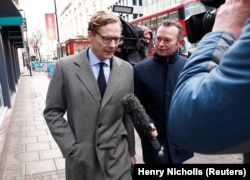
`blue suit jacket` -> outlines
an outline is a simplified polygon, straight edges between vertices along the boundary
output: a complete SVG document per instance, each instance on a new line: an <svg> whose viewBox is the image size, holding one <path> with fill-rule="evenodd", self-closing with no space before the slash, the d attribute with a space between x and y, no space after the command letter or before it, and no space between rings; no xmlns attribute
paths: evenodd
<svg viewBox="0 0 250 180"><path fill-rule="evenodd" d="M169 138L176 144L193 151L201 153L213 153L235 147L243 143L249 142L250 138L250 19L246 25L240 38L236 42L236 37L230 33L222 31L218 32L210 32L203 38L198 47L187 62L181 74L177 85L177 89L173 97L171 106L169 124ZM231 151L231 153L250 152L249 144L243 148L238 148ZM223 56L226 51L228 52Z"/></svg>

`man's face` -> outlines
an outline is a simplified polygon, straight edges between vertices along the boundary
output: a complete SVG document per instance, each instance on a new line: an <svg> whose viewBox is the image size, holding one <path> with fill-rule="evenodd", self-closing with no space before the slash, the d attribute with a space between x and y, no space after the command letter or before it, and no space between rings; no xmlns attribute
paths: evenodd
<svg viewBox="0 0 250 180"><path fill-rule="evenodd" d="M170 56L174 54L181 46L181 41L178 41L178 28L174 26L164 27L166 26L160 26L157 31L155 42L156 53L160 56Z"/></svg>
<svg viewBox="0 0 250 180"><path fill-rule="evenodd" d="M112 23L110 24L105 25L107 26L102 26L96 31L98 32L88 32L88 37L91 43L91 49L94 54L101 60L110 59L113 55L117 48L120 42L121 32L121 27L119 23Z"/></svg>

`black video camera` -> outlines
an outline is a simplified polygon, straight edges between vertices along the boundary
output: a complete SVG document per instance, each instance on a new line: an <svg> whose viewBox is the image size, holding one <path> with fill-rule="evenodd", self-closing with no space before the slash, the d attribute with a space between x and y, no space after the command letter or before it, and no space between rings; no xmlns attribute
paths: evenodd
<svg viewBox="0 0 250 180"><path fill-rule="evenodd" d="M129 23L122 18L122 14L124 13L128 14L132 14L133 10L133 7L117 5L113 5L113 12L121 13L120 14L120 18L122 26L122 30L123 42L120 46L119 44L118 50L115 53L116 56L127 61L131 64L133 65L145 58L145 49L148 47L144 46L144 42L139 40L144 36L144 31L139 27Z"/></svg>
<svg viewBox="0 0 250 180"><path fill-rule="evenodd" d="M186 27L188 39L190 43L194 43L198 41L207 33L211 31L214 24L215 19L217 12L219 6L225 3L225 0L200 0L202 1L200 2L209 7L211 7L210 10L194 15L191 16L185 20Z"/></svg>

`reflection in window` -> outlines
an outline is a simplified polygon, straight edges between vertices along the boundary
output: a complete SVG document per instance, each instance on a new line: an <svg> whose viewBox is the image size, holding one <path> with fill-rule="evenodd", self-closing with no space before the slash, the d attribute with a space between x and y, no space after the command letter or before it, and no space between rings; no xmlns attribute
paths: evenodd
<svg viewBox="0 0 250 180"><path fill-rule="evenodd" d="M4 105L3 101L3 97L2 93L1 82L0 85L0 115ZM0 122L0 124L1 124L1 123Z"/></svg>
<svg viewBox="0 0 250 180"><path fill-rule="evenodd" d="M142 6L142 0L139 0L139 6Z"/></svg>

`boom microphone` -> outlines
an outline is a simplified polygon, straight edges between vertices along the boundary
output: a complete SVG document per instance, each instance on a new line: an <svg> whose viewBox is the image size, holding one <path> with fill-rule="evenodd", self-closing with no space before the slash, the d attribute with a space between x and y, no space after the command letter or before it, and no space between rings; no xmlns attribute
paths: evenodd
<svg viewBox="0 0 250 180"><path fill-rule="evenodd" d="M163 157L164 155L164 150L162 146L161 146L156 138L152 137L151 132L152 130L150 126L149 125L149 118L145 111L144 107L141 104L138 98L132 94L127 94L121 99L121 103L125 111L129 116L133 122L134 124L134 126L138 133L139 134L148 138L150 141L153 147L157 152L158 150L158 155L159 157Z"/></svg>

